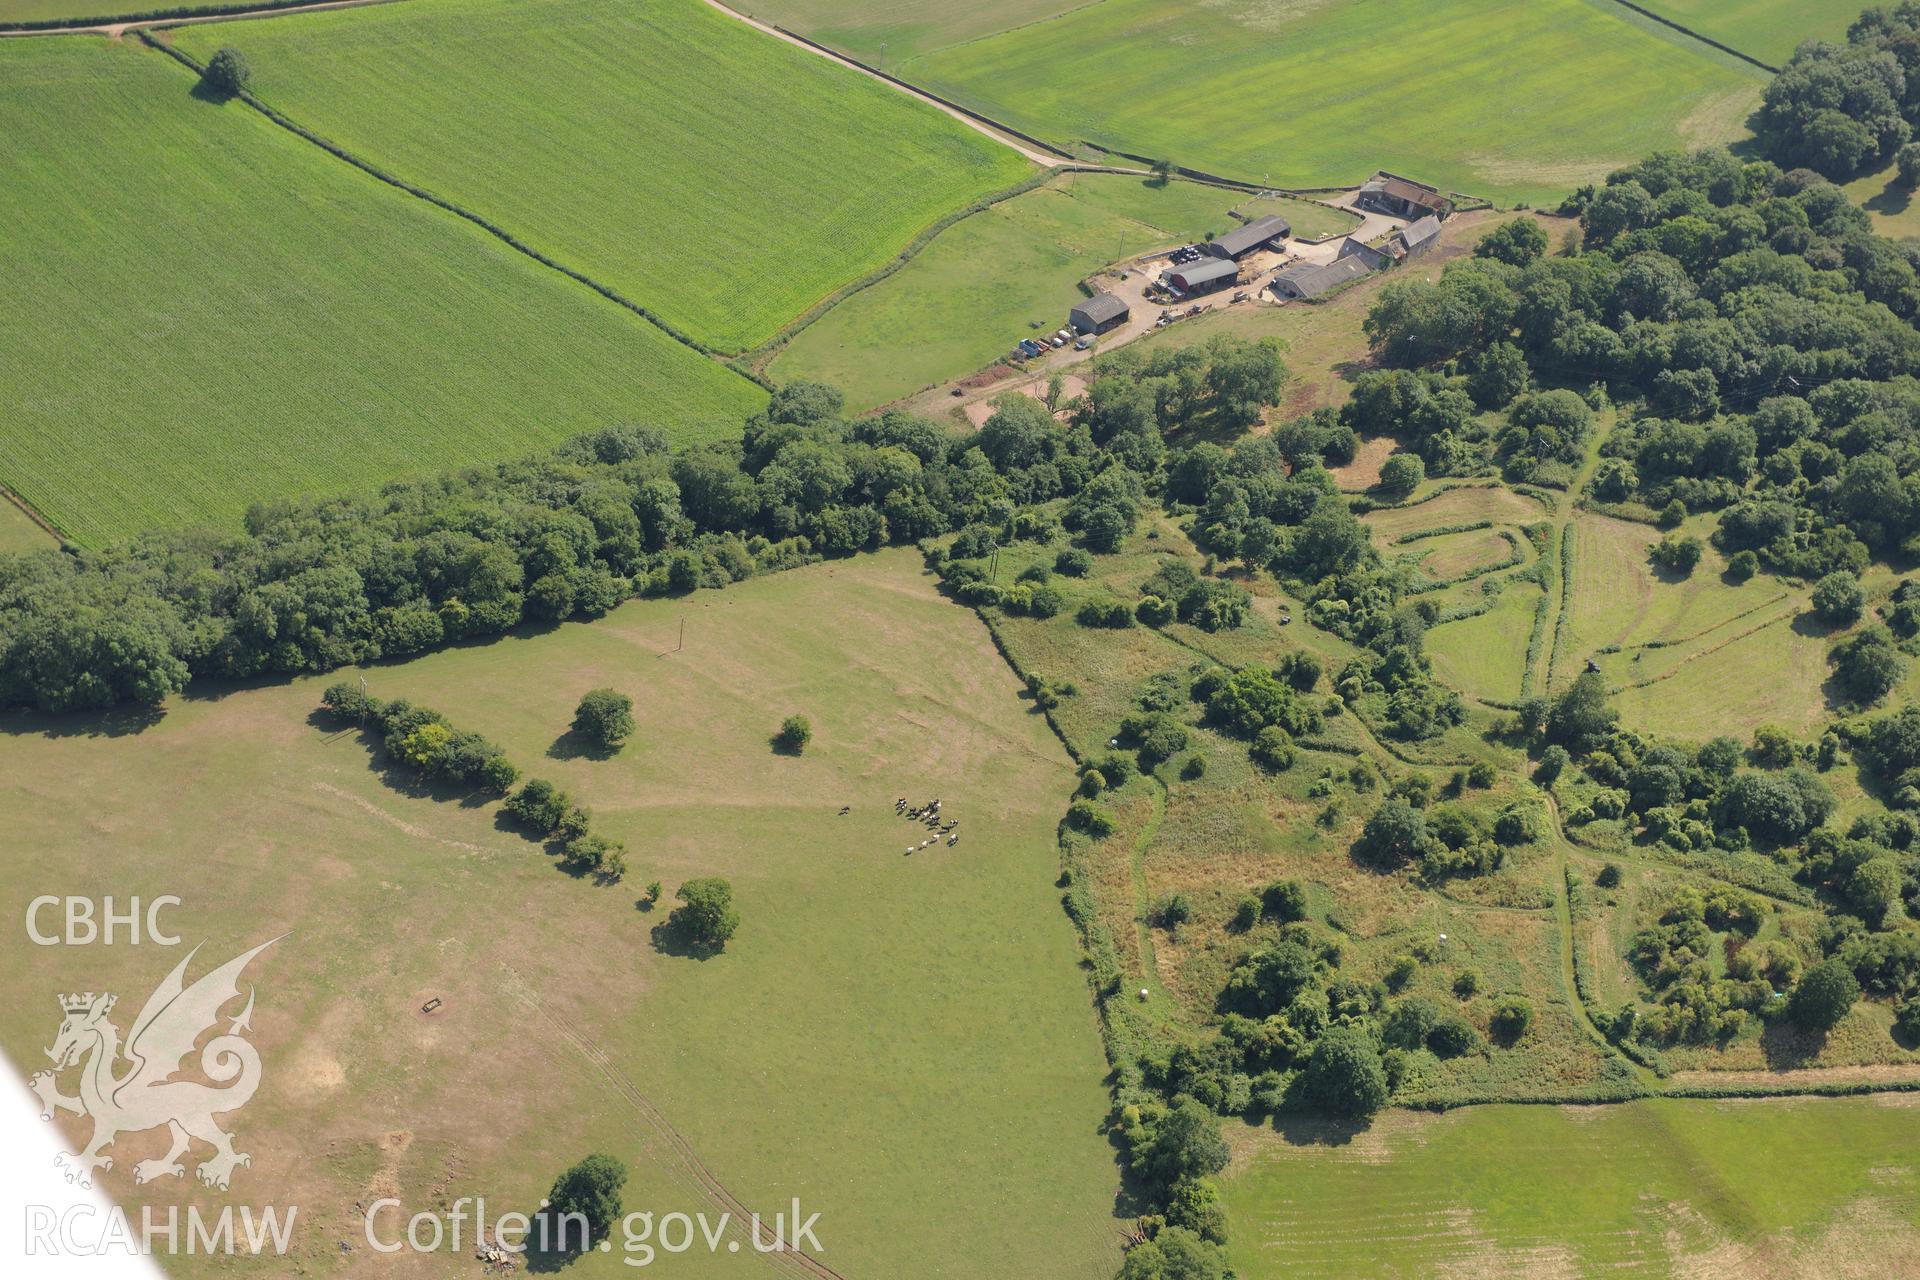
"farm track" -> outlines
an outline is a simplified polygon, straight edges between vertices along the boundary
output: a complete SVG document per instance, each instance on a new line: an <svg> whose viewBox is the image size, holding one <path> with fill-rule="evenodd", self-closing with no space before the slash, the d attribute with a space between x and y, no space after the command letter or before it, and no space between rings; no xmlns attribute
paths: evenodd
<svg viewBox="0 0 1920 1280"><path fill-rule="evenodd" d="M740 12L717 0L703 0L712 8L765 34L879 82L940 111L969 128L1009 147L1034 163L1048 168L1075 159L1069 153L1055 149L1042 150L1035 144L1026 142L1014 131L983 116L968 112L904 81L861 63L826 46ZM1091 171L1144 175L1149 170L1134 167L1090 166Z"/></svg>
<svg viewBox="0 0 1920 1280"><path fill-rule="evenodd" d="M822 1280L846 1280L845 1276L801 1250L788 1247L776 1236L771 1236L772 1247L764 1249L761 1219L722 1184L688 1142L599 1045L570 1022L556 1014L534 995L517 971L505 965L512 995L525 1011L539 1017L548 1027L574 1048L675 1153L694 1186L715 1206L726 1213L728 1234L743 1236L756 1254L786 1275Z"/></svg>

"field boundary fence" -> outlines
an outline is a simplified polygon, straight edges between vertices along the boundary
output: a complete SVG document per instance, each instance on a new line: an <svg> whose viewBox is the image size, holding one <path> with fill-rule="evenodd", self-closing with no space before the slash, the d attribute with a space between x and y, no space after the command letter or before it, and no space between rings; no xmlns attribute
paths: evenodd
<svg viewBox="0 0 1920 1280"><path fill-rule="evenodd" d="M1619 6L1658 24L1680 33L1771 74L1778 74L1781 69L1720 41L1697 31L1630 0L1613 0Z"/></svg>
<svg viewBox="0 0 1920 1280"><path fill-rule="evenodd" d="M383 183L471 223L532 260L571 279L647 321L678 342L768 390L774 390L773 384L762 376L745 371L725 354L692 337L652 310L628 298L610 286L560 262L485 217L383 169L285 115L252 94L244 90L235 96L273 123ZM206 71L195 59L142 29L133 33L149 47L162 52L200 76Z"/></svg>

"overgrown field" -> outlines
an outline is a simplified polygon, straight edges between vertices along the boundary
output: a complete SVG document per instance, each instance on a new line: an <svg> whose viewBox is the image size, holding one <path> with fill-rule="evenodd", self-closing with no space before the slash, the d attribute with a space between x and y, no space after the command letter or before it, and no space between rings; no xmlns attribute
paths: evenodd
<svg viewBox="0 0 1920 1280"><path fill-rule="evenodd" d="M903 269L840 303L799 334L768 367L778 381L807 377L840 385L857 408L888 402L937 381L971 372L1005 353L1037 326L1049 332L1065 324L1068 309L1085 298L1076 283L1112 261L1238 225L1227 213L1237 193L1180 181L1158 188L1136 177L1074 173L970 216L941 233Z"/></svg>
<svg viewBox="0 0 1920 1280"><path fill-rule="evenodd" d="M491 803L425 792L374 764L360 736L311 721L324 679L177 701L149 727L81 720L0 721L0 798L13 832L0 859L5 912L18 923L36 893L179 895L169 920L210 965L290 929L254 966L264 1086L232 1123L253 1164L236 1172L234 1195L302 1205L295 1269L334 1272L344 1238L367 1260L353 1203L391 1194L413 1211L484 1193L492 1212L532 1208L561 1168L598 1149L628 1164L627 1209L717 1213L630 1092L649 1100L739 1200L770 1215L796 1195L819 1219L822 1259L848 1276L950 1276L954 1268L1105 1280L1118 1264L1100 1041L1059 899L1054 828L1073 780L1065 757L972 616L933 595L911 550L784 573L682 600L629 604L597 622L366 671L373 693L419 701L494 740L527 772L555 780L592 810L594 829L627 842L629 875L614 887L566 876ZM56 991L114 990L129 1016L185 949L33 947L17 926L3 944L21 997L0 1016L0 1045L30 1069L59 1021ZM684 880L716 873L732 880L743 922L732 943L707 960L658 950L649 938ZM602 684L633 696L638 733L610 760L576 755L565 732L577 697ZM917 826L894 815L898 795L942 799L963 841L903 857ZM131 1163L165 1134L125 1139L104 1185L127 1203L174 1203L184 1194L170 1181L132 1192ZM663 1262L677 1275L765 1275L751 1251L709 1260L702 1249ZM815 737L803 757L774 755L767 737L793 711L811 717ZM618 1252L581 1259L568 1275L628 1275ZM392 1274L443 1274L475 1262L447 1257L394 1264ZM635 908L651 879L666 886L659 911Z"/></svg>
<svg viewBox="0 0 1920 1280"><path fill-rule="evenodd" d="M1695 1101L1656 1099L1609 1107L1482 1107L1440 1115L1393 1114L1358 1135L1333 1124L1289 1123L1277 1133L1247 1130L1235 1136L1236 1159L1223 1184L1234 1226L1230 1247L1234 1268L1247 1280L1278 1278L1458 1274L1796 1277L1911 1274L1920 1264L1920 1171L1914 1164L1920 1114L1910 1095L1837 1100Z"/></svg>
<svg viewBox="0 0 1920 1280"><path fill-rule="evenodd" d="M1811 39L1842 41L1847 29L1865 7L1860 0L1643 0L1643 6L1692 30L1773 65L1783 65L1801 42Z"/></svg>
<svg viewBox="0 0 1920 1280"><path fill-rule="evenodd" d="M1723 141L1739 136L1765 73L1619 8L1576 0L1471 0L1439 6L1404 0L1277 5L1251 0L1196 6L1172 0L1107 0L903 62L900 74L1057 143L1089 142L1257 182L1294 186L1351 185L1381 166L1485 197L1549 202L1652 149Z"/></svg>
<svg viewBox="0 0 1920 1280"><path fill-rule="evenodd" d="M1188 743L1148 773L1129 772L1097 801L1115 817L1114 833L1091 841L1074 834L1073 883L1087 890L1096 957L1110 953L1124 997L1107 1003L1119 1056L1127 1064L1218 1027L1222 990L1237 959L1275 943L1274 922L1235 923L1240 900L1275 880L1292 879L1306 887L1310 920L1341 938L1340 979L1383 981L1405 956L1412 973L1395 976L1395 995L1431 1000L1483 1029L1497 998L1524 994L1537 1012L1533 1030L1516 1042L1449 1059L1414 1054L1395 1099L1404 1104L1493 1098L1618 1096L1624 1064L1586 1038L1560 965L1554 909L1557 868L1545 843L1515 848L1496 872L1427 886L1367 866L1351 852L1364 820L1387 789L1422 773L1433 787L1492 751L1477 723L1415 748L1384 742L1355 709L1327 714L1318 730L1298 737L1296 759L1278 771L1253 762L1246 740L1205 719L1185 698L1188 687L1209 666L1272 668L1303 651L1319 658L1324 675L1303 698L1317 707L1353 649L1301 620L1302 608L1264 581L1246 583L1257 594L1244 625L1214 634L1183 623L1112 630L1082 626L1073 615L1087 599L1138 600L1142 583L1172 557L1198 557L1176 524L1158 519L1115 556L1098 560L1091 578L1052 577L1064 606L1052 619L1006 616L995 623L1017 667L1034 677L1075 682L1051 713L1083 759L1108 760L1122 720L1169 696ZM1510 771L1490 788L1447 792L1457 808L1483 814L1521 798L1519 775ZM1001 552L1003 578L1052 556L1019 546ZM1168 928L1164 905L1178 896L1191 914ZM1470 970L1478 986L1464 995L1456 984ZM1186 762L1197 755L1205 768L1191 777Z"/></svg>
<svg viewBox="0 0 1920 1280"><path fill-rule="evenodd" d="M0 478L78 542L97 544L163 524L236 522L252 501L373 484L398 476L517 455L589 428L642 419L684 438L719 437L763 400L760 389L645 322L451 216L372 181L237 103L215 104L193 97L194 80L179 64L141 47L72 36L0 41L0 169L0 271L12 290L0 330Z"/></svg>
<svg viewBox="0 0 1920 1280"><path fill-rule="evenodd" d="M1031 167L1015 153L892 89L765 35L694 0L633 5L619 0L409 0L408 4L179 30L174 41L203 60L223 44L247 55L259 97L334 142L497 223L555 258L652 309L702 342L730 351L752 346L837 287L876 267L943 214L1020 181Z"/></svg>

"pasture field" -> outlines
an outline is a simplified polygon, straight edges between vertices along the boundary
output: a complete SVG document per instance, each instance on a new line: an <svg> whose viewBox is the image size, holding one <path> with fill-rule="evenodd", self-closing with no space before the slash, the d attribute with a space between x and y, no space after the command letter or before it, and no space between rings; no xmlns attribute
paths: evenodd
<svg viewBox="0 0 1920 1280"><path fill-rule="evenodd" d="M1753 624L1772 614L1759 612L1789 593L1789 588L1772 574L1758 574L1739 585L1724 579L1725 560L1709 545L1696 569L1682 579L1657 571L1648 560L1648 550L1662 535L1650 526L1584 513L1572 525L1574 563L1569 640L1571 655L1579 662L1605 646L1631 647L1656 641L1669 646L1684 642L1710 643L1738 629L1741 618Z"/></svg>
<svg viewBox="0 0 1920 1280"><path fill-rule="evenodd" d="M1792 619L1756 615L1751 628L1736 625L1723 643L1696 645L1690 652L1672 656L1666 669L1634 674L1630 662L1617 658L1600 660L1611 682L1617 670L1628 684L1614 699L1625 725L1698 743L1723 733L1745 738L1761 724L1775 723L1798 735L1807 735L1835 713L1824 692L1832 671L1826 659L1831 640L1796 627Z"/></svg>
<svg viewBox="0 0 1920 1280"><path fill-rule="evenodd" d="M0 271L15 292L0 317L0 478L78 543L97 545L162 524L234 524L252 501L380 483L398 476L517 456L594 427L643 419L684 440L722 437L763 401L763 391L642 320L441 211L374 182L238 104L201 101L185 68L143 47L77 36L0 41L0 169Z"/></svg>
<svg viewBox="0 0 1920 1280"><path fill-rule="evenodd" d="M1920 1171L1915 1162L1920 1110L1910 1094L1859 1098L1746 1101L1645 1100L1609 1107L1478 1107L1437 1116L1394 1112L1358 1135L1331 1125L1289 1124L1278 1132L1232 1129L1236 1161L1224 1177L1232 1263L1245 1280L1309 1277L1459 1275L1595 1275L1800 1278L1909 1274L1920 1265Z"/></svg>
<svg viewBox="0 0 1920 1280"><path fill-rule="evenodd" d="M1433 579L1450 579L1505 563L1512 559L1515 549L1510 540L1512 535L1503 530L1481 529L1452 534L1438 535L1411 545L1409 550L1420 553L1417 566L1421 573Z"/></svg>
<svg viewBox="0 0 1920 1280"><path fill-rule="evenodd" d="M239 47L252 65L254 90L264 101L345 148L502 226L556 259L646 306L702 342L729 352L752 347L838 287L877 267L943 214L1024 179L1032 166L1011 150L878 82L752 29L696 0L410 0L403 4L179 30L174 42L203 61L222 45Z"/></svg>
<svg viewBox="0 0 1920 1280"><path fill-rule="evenodd" d="M56 541L17 505L0 496L0 554L38 550L57 546Z"/></svg>
<svg viewBox="0 0 1920 1280"><path fill-rule="evenodd" d="M1037 323L1048 333L1065 324L1068 309L1085 298L1077 283L1111 262L1237 226L1227 214L1237 194L1184 181L1156 187L1137 177L1072 173L964 219L942 232L901 270L836 305L784 347L767 369L779 382L804 377L840 385L856 409L886 403L943 379L964 375L1003 355Z"/></svg>
<svg viewBox="0 0 1920 1280"><path fill-rule="evenodd" d="M1576 0L1466 0L1439 7L1414 0L1335 0L1283 5L1247 0L1197 6L1173 0L1108 0L907 60L894 68L904 77L1058 144L1088 143L1268 185L1306 187L1354 184L1381 166L1457 190L1504 201L1555 202L1568 190L1661 147L1704 145L1738 138L1765 82L1764 72L1623 9Z"/></svg>
<svg viewBox="0 0 1920 1280"><path fill-rule="evenodd" d="M1446 479L1433 486L1426 495L1410 503L1378 509L1361 516L1382 553L1389 556L1419 545L1422 540L1402 545L1394 541L1410 533L1488 520L1496 525L1517 526L1546 519L1547 509L1538 501L1495 482Z"/></svg>
<svg viewBox="0 0 1920 1280"><path fill-rule="evenodd" d="M310 722L324 678L176 700L155 724L10 718L0 723L0 800L9 816L1 907L17 921L37 893L180 895L170 920L209 964L291 929L256 965L263 1087L233 1123L254 1164L236 1175L234 1193L301 1204L298 1269L335 1272L342 1238L356 1242L352 1274L446 1274L475 1268L469 1250L442 1262L376 1259L361 1247L355 1201L386 1193L420 1209L484 1192L495 1212L532 1207L558 1171L593 1149L629 1163L626 1208L715 1212L632 1094L651 1102L734 1196L769 1214L795 1196L819 1214L823 1260L848 1276L930 1277L966 1270L1108 1280L1118 1263L1114 1159L1099 1129L1108 1104L1099 1034L1058 892L1054 828L1074 781L1067 759L974 618L933 594L915 553L902 550L775 575L683 600L629 603L602 620L365 671L373 693L413 698L498 741L521 767L567 787L630 852L627 880L607 888L563 874L490 803L418 791L375 765L357 733ZM0 1046L30 1070L58 1019L57 991L113 989L134 1009L180 954L153 947L36 948L17 927L3 945L22 997L0 1014ZM657 950L649 939L681 881L710 873L732 880L743 922L726 951L705 961ZM634 696L639 732L610 760L575 756L564 732L580 692L607 683ZM898 795L940 797L966 837L955 849L902 856L914 826L893 815ZM148 1140L128 1139L104 1185L128 1203L174 1203L187 1193L168 1181L133 1192L128 1167ZM662 1259L674 1275L764 1276L765 1262L742 1253ZM792 711L810 715L816 735L803 758L774 756L767 736ZM568 1275L629 1275L618 1253L581 1259ZM651 878L665 882L666 904L649 914L635 901ZM686 652L668 656L684 616Z"/></svg>
<svg viewBox="0 0 1920 1280"><path fill-rule="evenodd" d="M1866 6L1855 0L1642 0L1643 7L1730 47L1774 65L1785 65L1801 42L1811 39L1843 41L1848 27Z"/></svg>
<svg viewBox="0 0 1920 1280"><path fill-rule="evenodd" d="M1844 188L1850 197L1868 213L1878 234L1895 239L1908 239L1920 237L1920 204L1916 204L1913 193L1899 181L1896 166L1889 164L1886 168L1850 181Z"/></svg>
<svg viewBox="0 0 1920 1280"><path fill-rule="evenodd" d="M1529 637L1542 591L1535 585L1509 583L1487 612L1432 627L1426 635L1425 647L1434 664L1435 674L1445 683L1472 698L1510 703L1521 697ZM1472 599L1479 583L1467 588L1461 600Z"/></svg>

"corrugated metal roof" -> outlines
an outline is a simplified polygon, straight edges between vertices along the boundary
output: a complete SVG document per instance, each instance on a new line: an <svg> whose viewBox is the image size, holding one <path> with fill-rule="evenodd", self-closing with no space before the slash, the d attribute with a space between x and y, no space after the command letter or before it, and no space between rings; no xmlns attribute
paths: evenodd
<svg viewBox="0 0 1920 1280"><path fill-rule="evenodd" d="M1225 277L1238 276L1238 266L1226 259L1209 259L1200 263L1178 268L1168 273L1169 277L1183 289L1190 289L1196 285Z"/></svg>
<svg viewBox="0 0 1920 1280"><path fill-rule="evenodd" d="M1290 225L1278 215L1266 215L1218 236L1209 246L1215 253L1237 258L1252 250L1290 233Z"/></svg>
<svg viewBox="0 0 1920 1280"><path fill-rule="evenodd" d="M1084 318L1095 326L1129 313L1129 308L1125 301L1112 293L1101 292L1072 308L1070 313Z"/></svg>
<svg viewBox="0 0 1920 1280"><path fill-rule="evenodd" d="M1297 264L1282 271L1275 276L1275 284L1288 283L1302 296L1313 297L1326 292L1342 284L1365 277L1371 271L1359 255L1350 255L1326 264Z"/></svg>

